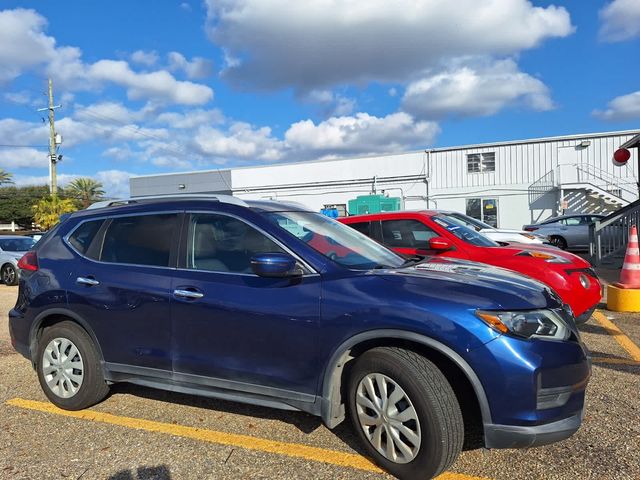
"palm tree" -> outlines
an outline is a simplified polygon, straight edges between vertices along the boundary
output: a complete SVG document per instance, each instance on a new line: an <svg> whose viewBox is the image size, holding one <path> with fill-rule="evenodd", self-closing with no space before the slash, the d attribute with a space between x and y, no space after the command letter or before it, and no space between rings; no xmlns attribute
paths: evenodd
<svg viewBox="0 0 640 480"><path fill-rule="evenodd" d="M106 192L102 189L103 185L99 182L93 179L84 177L85 178L78 178L69 183L65 190L68 196L78 199L81 203L83 208L87 208L92 203L101 199Z"/></svg>
<svg viewBox="0 0 640 480"><path fill-rule="evenodd" d="M0 168L0 185L5 184L14 183L13 180L13 174L10 173Z"/></svg>
<svg viewBox="0 0 640 480"><path fill-rule="evenodd" d="M77 209L72 200L61 198L55 195L51 195L41 199L39 202L32 206L32 210L34 214L34 222L44 230L48 230L59 222L62 214L73 212Z"/></svg>

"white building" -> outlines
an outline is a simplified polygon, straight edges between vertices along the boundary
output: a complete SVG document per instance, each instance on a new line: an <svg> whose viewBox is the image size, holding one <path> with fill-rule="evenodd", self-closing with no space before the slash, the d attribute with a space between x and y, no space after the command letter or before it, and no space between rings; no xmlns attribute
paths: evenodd
<svg viewBox="0 0 640 480"><path fill-rule="evenodd" d="M130 184L131 196L189 193L230 193L244 199L276 199L300 202L315 210L334 206L345 212L349 201L358 196L376 194L400 198L404 209L434 208L461 211L504 228L516 228L563 212L609 212L638 198L638 161L636 149L632 150L632 157L623 168L612 165L612 155L618 147L637 135L638 131L622 131L431 149L417 152L366 157L246 167L230 169L131 177Z"/></svg>

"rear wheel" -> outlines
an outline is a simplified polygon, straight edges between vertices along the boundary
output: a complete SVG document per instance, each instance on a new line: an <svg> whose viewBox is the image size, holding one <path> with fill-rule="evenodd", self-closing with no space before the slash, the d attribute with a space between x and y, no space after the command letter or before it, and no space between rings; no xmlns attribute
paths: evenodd
<svg viewBox="0 0 640 480"><path fill-rule="evenodd" d="M360 439L374 460L393 475L403 479L420 479L431 478L438 475L451 466L461 451L464 434L463 418L454 392L441 371L429 360L413 352L397 348L382 347L370 350L357 359L350 377L348 397L350 416Z"/></svg>
<svg viewBox="0 0 640 480"><path fill-rule="evenodd" d="M107 395L109 388L104 379L99 357L95 345L85 330L75 323L65 320L46 329L39 341L36 366L40 383L44 392L51 402L61 408L69 410L79 410L89 407L102 400Z"/></svg>
<svg viewBox="0 0 640 480"><path fill-rule="evenodd" d="M554 235L549 238L549 242L554 246L563 250L567 250L567 243L565 239L564 238L560 236Z"/></svg>
<svg viewBox="0 0 640 480"><path fill-rule="evenodd" d="M18 284L18 274L16 269L12 264L7 264L2 267L0 274L2 281L5 285L13 286Z"/></svg>

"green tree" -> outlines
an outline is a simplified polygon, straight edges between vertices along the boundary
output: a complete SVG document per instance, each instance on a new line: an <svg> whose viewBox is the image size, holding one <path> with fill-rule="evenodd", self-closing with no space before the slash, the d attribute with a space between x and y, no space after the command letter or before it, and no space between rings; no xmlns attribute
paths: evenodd
<svg viewBox="0 0 640 480"><path fill-rule="evenodd" d="M65 189L66 196L79 200L82 208L86 208L93 202L101 200L105 193L102 184L94 179L84 177L82 178L78 178L69 183Z"/></svg>
<svg viewBox="0 0 640 480"><path fill-rule="evenodd" d="M0 169L0 185L14 183L13 180L13 174L10 173L1 168Z"/></svg>
<svg viewBox="0 0 640 480"><path fill-rule="evenodd" d="M0 189L0 223L11 223L13 220L19 227L29 229L31 228L33 221L33 215L32 206L42 198L49 195L48 187L44 186L25 186L21 187L13 186L2 186Z"/></svg>
<svg viewBox="0 0 640 480"><path fill-rule="evenodd" d="M36 224L40 225L43 230L48 230L58 223L61 215L75 211L77 209L72 200L67 198L66 199L55 195L50 195L43 198L32 207L33 213L33 218Z"/></svg>

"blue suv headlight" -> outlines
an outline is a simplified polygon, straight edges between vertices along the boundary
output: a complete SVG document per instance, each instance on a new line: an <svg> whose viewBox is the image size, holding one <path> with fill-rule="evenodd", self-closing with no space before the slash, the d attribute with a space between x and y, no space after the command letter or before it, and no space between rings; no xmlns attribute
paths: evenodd
<svg viewBox="0 0 640 480"><path fill-rule="evenodd" d="M488 325L495 330L501 333L510 334L527 339L536 338L551 340L566 340L570 335L571 331L561 318L554 312L550 310L516 311L512 312L504 311L483 311L477 310L476 315Z"/></svg>

